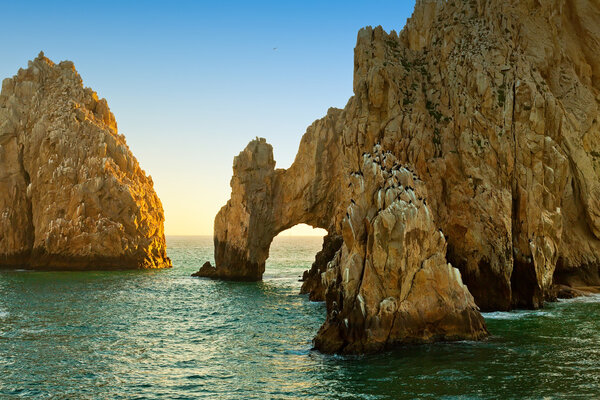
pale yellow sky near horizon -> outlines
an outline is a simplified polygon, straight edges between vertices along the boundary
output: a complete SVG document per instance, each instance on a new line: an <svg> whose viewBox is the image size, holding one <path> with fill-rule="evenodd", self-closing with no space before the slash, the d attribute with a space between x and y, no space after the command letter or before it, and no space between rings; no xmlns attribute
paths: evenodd
<svg viewBox="0 0 600 400"><path fill-rule="evenodd" d="M197 183L197 187L190 188L188 192L192 199L180 195L181 191L179 187L183 183L159 177L163 172L159 169L156 174L152 174L155 189L163 205L165 216L165 235L170 236L213 236L214 218L221 207L225 205L229 199L231 192L229 185L229 180L218 179L214 176L203 176L203 183ZM315 228L305 224L300 224L280 233L280 236L326 236L326 230ZM213 187L212 193L204 196L200 187ZM190 201L197 202L197 208L203 211L196 211L190 207ZM274 154L278 153L274 148Z"/></svg>
<svg viewBox="0 0 600 400"><path fill-rule="evenodd" d="M277 236L282 237L301 237L305 236L314 237L321 237L326 235L327 231L323 229L317 228L312 228L311 226L304 224L300 224L282 232ZM183 234L169 234L167 231L166 236L170 237L191 236L191 237L198 236L202 237L209 236L214 236L211 234L199 234L195 233Z"/></svg>
<svg viewBox="0 0 600 400"><path fill-rule="evenodd" d="M71 60L82 78L84 86L92 88L100 98L105 98L132 152L146 173L151 176L165 213L165 233L170 236L212 235L215 215L229 200L233 158L256 136L264 137L273 147L276 168L288 168L294 160L303 134L314 121L325 116L329 107L344 108L353 93L354 48L359 30L366 26L382 26L386 30L399 32L414 10L415 0L362 0L349 2L241 2L233 7L229 2L164 2L142 7L136 2L104 2L101 8L83 1L76 7L58 2L38 2L34 8L29 2L5 2L3 27L13 40L3 41L0 61L0 79L12 76L41 50L53 61ZM320 236L325 232L300 224L281 234ZM87 32L90 26L105 26L107 21L115 22L100 35L73 35L73 32Z"/></svg>
<svg viewBox="0 0 600 400"><path fill-rule="evenodd" d="M100 36L90 39L89 35L71 35L89 28L91 20L72 17L55 2L42 2L35 7L36 18L9 18L4 25L14 23L6 32L17 32L15 40L5 41L0 62L0 79L12 76L41 50L54 62L73 61L85 84L106 99L131 150L147 174L151 175L165 214L165 233L170 236L212 236L215 215L229 200L233 158L256 136L264 137L273 147L276 168L288 168L294 160L302 136L314 121L325 116L330 107L343 108L353 94L354 50L358 31L363 27L382 25L384 29L400 31L413 10L414 1L378 0L376 7L373 2L361 0L354 2L242 2L239 7L217 2L212 9L201 2L187 2L177 7L170 3L156 8L118 2L98 10L84 2L77 9L66 7L74 16L81 15L81 6L99 26L116 15L123 20ZM281 234L285 236L322 236L325 231L299 225ZM24 2L11 2L5 6L15 14L33 16ZM176 11L166 25L163 13Z"/></svg>
<svg viewBox="0 0 600 400"><path fill-rule="evenodd" d="M154 19L141 21L133 31L121 32L111 40L102 39L91 52L88 38L54 37L50 40L39 40L57 32L49 24L25 45L17 46L0 60L0 76L10 76L41 48L54 61L69 59L74 62L85 83L107 101L130 148L144 170L151 176L165 213L165 233L169 236L212 236L215 216L231 197L232 160L257 136L265 138L272 145L277 168L288 168L294 160L303 134L314 121L325 116L329 107L344 108L353 94L354 50L358 31L363 27L381 25L387 30L400 30L413 10L414 1L380 0L377 7L367 1L355 2L352 6L323 2L315 4L278 2L277 6L261 4L266 9L277 13L268 15L258 11L260 3L253 3L247 8L255 18L247 18L247 11L232 20L229 8L218 3L222 19L212 19L214 26L195 23L156 30ZM304 225L298 225L280 234L286 236L323 236L326 232ZM85 29L85 24L64 31L69 32ZM125 36L127 45L116 46ZM233 29L223 29L224 24Z"/></svg>

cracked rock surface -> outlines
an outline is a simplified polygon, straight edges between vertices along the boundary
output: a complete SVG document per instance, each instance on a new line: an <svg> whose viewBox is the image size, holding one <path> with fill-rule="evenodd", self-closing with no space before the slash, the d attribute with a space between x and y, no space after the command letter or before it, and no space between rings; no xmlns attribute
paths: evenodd
<svg viewBox="0 0 600 400"><path fill-rule="evenodd" d="M21 69L16 76L3 80L0 98L0 268L16 267L40 269L118 269L171 267L171 262L167 256L163 225L164 219L162 205L153 188L153 181L141 168L129 149L123 136L118 134L115 119L104 99L98 99L96 93L84 86L72 63L67 61L56 65L41 53L26 69Z"/></svg>
<svg viewBox="0 0 600 400"><path fill-rule="evenodd" d="M447 262L445 236L436 226L427 203L426 186L411 171L399 165L391 153L382 153L377 145L374 152L364 154L361 171L351 173L350 191L351 201L342 224L343 245L322 275L323 282L326 289L327 319L315 339L315 346L326 353L362 353L382 350L399 343L414 343L447 340L479 339L487 336L484 320L467 288L462 282L460 272Z"/></svg>

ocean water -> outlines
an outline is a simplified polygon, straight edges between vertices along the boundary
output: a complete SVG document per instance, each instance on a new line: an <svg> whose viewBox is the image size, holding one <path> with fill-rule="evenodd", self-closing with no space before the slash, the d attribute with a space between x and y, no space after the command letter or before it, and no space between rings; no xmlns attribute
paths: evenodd
<svg viewBox="0 0 600 400"><path fill-rule="evenodd" d="M326 356L311 350L311 341L325 317L324 304L308 302L307 296L299 295L301 273L309 267L322 242L320 238L279 237L274 242L263 283L222 282L189 277L212 255L212 239L204 237L169 237L169 253L176 268L163 271L99 272L57 272L5 271L0 273L0 399L285 399L290 398L355 399L583 399L600 398L600 297L584 298L550 304L542 310L484 314L492 335L487 341L409 346L382 354L357 357Z"/></svg>

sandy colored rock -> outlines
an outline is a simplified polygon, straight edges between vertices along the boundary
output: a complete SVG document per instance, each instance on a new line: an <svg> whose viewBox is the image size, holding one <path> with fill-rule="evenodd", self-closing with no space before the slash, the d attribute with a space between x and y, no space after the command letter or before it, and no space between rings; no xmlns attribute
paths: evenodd
<svg viewBox="0 0 600 400"><path fill-rule="evenodd" d="M41 53L26 69L21 69L15 77L3 80L0 98L0 267L20 267L42 269L76 269L153 268L171 267L171 263L167 256L163 227L164 219L162 205L153 188L153 181L141 168L127 146L124 137L118 133L115 119L104 99L99 99L91 89L83 87L82 81L71 62L66 61L56 65Z"/></svg>
<svg viewBox="0 0 600 400"><path fill-rule="evenodd" d="M272 239L279 233L294 226L300 219L313 226L329 229L332 216L337 212L339 192L332 192L327 184L338 179L334 174L342 172L337 168L325 168L326 165L334 165L341 161L340 149L336 132L341 128L339 117L341 111L331 109L327 117L313 124L309 129L312 134L305 135L303 142L304 153L298 155L295 163L287 170L275 169L272 146L262 138L255 139L235 158L233 168L234 173L231 181L232 197L216 216L214 241L216 270L210 276L227 279L256 281L262 278Z"/></svg>
<svg viewBox="0 0 600 400"><path fill-rule="evenodd" d="M364 153L370 153L376 144L394 156L400 166L413 170L426 187L427 205L436 226L444 233L447 252L439 251L458 270L478 306L485 311L541 307L545 300L554 298L553 284L574 281L593 286L600 264L600 4L591 0L507 1L420 1L402 33L386 33L380 28L364 28L358 33L354 66L354 95L343 110L330 109L326 117L312 124L303 137L294 164L287 170L275 170L270 147L266 142L252 142L243 154L248 161L260 153L268 155L269 163L246 162L243 171L235 165L231 200L215 219L215 277L257 280L261 278L272 237L299 222L326 229L331 234L342 234L353 193L353 173L361 172ZM360 335L344 339L341 349L351 349L354 339L358 350L370 348ZM372 235L362 236L360 247L349 246L345 234L343 249L370 248ZM338 293L342 286L329 280L327 293ZM392 281L387 270L378 274L383 286ZM444 309L452 316L458 304L450 301Z"/></svg>
<svg viewBox="0 0 600 400"><path fill-rule="evenodd" d="M363 353L383 350L401 343L418 343L445 340L480 339L487 336L484 320L466 286L462 283L460 272L446 261L446 244L443 232L437 228L428 205L425 185L409 170L399 165L393 155L377 146L374 151L363 155L363 164L359 172L352 173L350 185L351 201L342 223L343 245L322 275L326 292L328 316L315 339L315 346L325 353Z"/></svg>

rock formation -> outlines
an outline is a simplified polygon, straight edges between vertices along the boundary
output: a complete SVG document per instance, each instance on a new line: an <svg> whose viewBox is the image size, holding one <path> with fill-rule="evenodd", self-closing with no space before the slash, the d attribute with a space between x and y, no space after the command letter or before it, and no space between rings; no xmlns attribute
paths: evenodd
<svg viewBox="0 0 600 400"><path fill-rule="evenodd" d="M325 286L328 312L327 321L320 330L315 340L316 347L325 352L360 353L382 350L399 343L442 340L478 339L487 336L485 324L471 295L461 279L460 272L446 261L446 243L444 235L436 226L428 205L425 185L412 172L398 164L394 155L388 152L382 153L377 145L373 153L365 153L360 171L351 173L350 188L351 200L342 224L343 245L321 276Z"/></svg>
<svg viewBox="0 0 600 400"><path fill-rule="evenodd" d="M329 263L334 257L343 244L343 236L334 233L326 235L323 239L323 246L321 251L319 251L315 257L315 261L312 265L310 270L305 271L302 277L303 284L300 291L301 294L308 294L311 301L325 301L325 291L326 287L322 283L321 275L326 272Z"/></svg>
<svg viewBox="0 0 600 400"><path fill-rule="evenodd" d="M153 268L170 267L172 262L167 258L163 226L164 218L161 202L154 191L152 179L144 173L127 146L124 137L118 134L115 119L104 99L99 100L95 92L83 86L82 81L71 62L66 61L56 65L42 54L15 76L3 81L0 97L0 268L19 267L42 269L70 269Z"/></svg>
<svg viewBox="0 0 600 400"><path fill-rule="evenodd" d="M326 117L311 125L302 139L296 160L288 170L275 169L270 147L264 140L254 141L235 159L231 199L215 218L215 262L211 277L260 280L273 236L299 222L326 229L330 235L342 235L344 243L319 279L316 273L309 285L325 292L329 316L315 343L321 350L355 352L377 349L396 342L457 337L480 337L484 329L452 268L443 269L447 262L458 269L476 304L483 310L508 310L512 308L536 308L554 296L553 282L582 286L600 284L600 4L590 0L521 0L456 1L417 0L415 11L400 34L367 27L359 32L355 50L354 95L343 110L330 109ZM369 197L369 191L380 193L385 184L380 178L374 186L366 177L364 159L374 148L413 172L426 188L416 189L427 202L408 215L404 205L388 206L406 194L395 192L383 208L379 195ZM389 227L374 228L385 221L428 238L418 246L399 232L389 233ZM394 253L395 265L387 265L376 257ZM432 224L443 231L445 239L435 240ZM381 316L384 310L393 310L397 323ZM355 281L345 282L346 267ZM443 301L431 305L435 292ZM432 220L423 220L424 209L429 211ZM410 276L418 264L422 272ZM408 290L406 282L420 283ZM387 331L393 338L382 339ZM357 182L356 173L366 182Z"/></svg>

